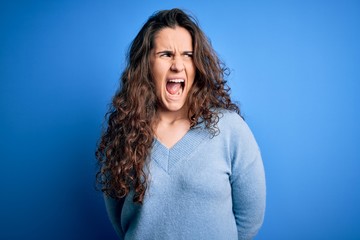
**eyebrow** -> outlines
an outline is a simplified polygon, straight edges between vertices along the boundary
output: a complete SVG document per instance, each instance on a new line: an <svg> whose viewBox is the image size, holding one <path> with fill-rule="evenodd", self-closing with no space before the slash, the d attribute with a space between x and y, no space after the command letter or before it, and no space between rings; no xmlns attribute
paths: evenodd
<svg viewBox="0 0 360 240"><path fill-rule="evenodd" d="M157 55L162 54L173 54L173 51L167 50L162 51L156 52Z"/></svg>
<svg viewBox="0 0 360 240"><path fill-rule="evenodd" d="M163 54L174 54L174 52L170 50L166 50L162 51L156 52L156 55ZM183 51L182 54L193 54L193 51Z"/></svg>
<svg viewBox="0 0 360 240"><path fill-rule="evenodd" d="M184 51L183 54L193 54L193 51Z"/></svg>

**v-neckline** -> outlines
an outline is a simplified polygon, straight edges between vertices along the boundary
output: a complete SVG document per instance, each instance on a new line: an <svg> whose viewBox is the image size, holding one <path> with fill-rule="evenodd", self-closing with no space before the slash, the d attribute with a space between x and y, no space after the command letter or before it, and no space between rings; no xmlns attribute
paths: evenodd
<svg viewBox="0 0 360 240"><path fill-rule="evenodd" d="M155 142L159 142L157 143L159 144L164 148L169 151L175 147L177 147L175 146L181 143L181 141L182 141L186 138L188 134L191 134L189 133L193 130L195 130L190 128L181 138L170 147L169 147L163 143L155 136L154 138Z"/></svg>
<svg viewBox="0 0 360 240"><path fill-rule="evenodd" d="M161 143L157 138L154 138L153 148L151 154L151 159L155 161L165 172L169 174L178 164L177 163L181 162L185 159L189 159L193 153L197 150L199 146L206 142L206 139L210 139L208 130L201 127L196 127L191 129L178 141L170 148Z"/></svg>

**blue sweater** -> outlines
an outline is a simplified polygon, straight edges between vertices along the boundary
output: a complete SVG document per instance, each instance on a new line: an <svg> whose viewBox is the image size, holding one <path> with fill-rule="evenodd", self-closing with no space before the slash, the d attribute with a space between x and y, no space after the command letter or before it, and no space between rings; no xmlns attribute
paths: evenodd
<svg viewBox="0 0 360 240"><path fill-rule="evenodd" d="M245 239L252 239L257 233L262 224L265 210L265 176L259 148L250 130L244 121L235 113L224 111L220 114L218 125L220 133L212 138L207 129L202 125L188 131L186 135L169 149L155 139L149 160L149 187L142 205L132 203L133 194L129 194L126 198L118 201L105 197L106 205L110 220L121 239L137 239L141 240L152 239L216 239L220 240Z"/></svg>

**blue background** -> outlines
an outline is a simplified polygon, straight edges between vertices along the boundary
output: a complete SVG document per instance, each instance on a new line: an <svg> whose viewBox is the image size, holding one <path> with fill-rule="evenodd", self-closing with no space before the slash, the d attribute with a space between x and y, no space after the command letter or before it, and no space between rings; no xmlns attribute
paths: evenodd
<svg viewBox="0 0 360 240"><path fill-rule="evenodd" d="M94 190L94 176L96 169L94 153L107 106L118 85L118 80L124 65L126 49L146 19L156 10L177 7L187 9L197 16L203 29L210 38L216 51L232 71L229 80L233 98L240 103L244 116L254 133L261 148L267 177L267 208L265 221L257 239L360 239L360 163L359 150L360 30L360 1L225 1L172 1L168 0L96 1L67 0L61 1L9 1L0 2L0 142L1 166L0 239L115 239L115 235L107 218L101 194Z"/></svg>

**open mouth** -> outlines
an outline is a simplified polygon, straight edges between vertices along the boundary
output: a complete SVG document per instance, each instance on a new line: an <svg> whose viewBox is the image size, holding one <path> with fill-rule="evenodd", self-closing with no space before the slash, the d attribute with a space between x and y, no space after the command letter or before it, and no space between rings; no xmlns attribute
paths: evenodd
<svg viewBox="0 0 360 240"><path fill-rule="evenodd" d="M169 79L166 84L166 89L169 94L174 95L181 95L184 89L185 85L185 80L183 79Z"/></svg>

